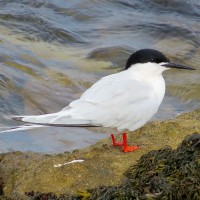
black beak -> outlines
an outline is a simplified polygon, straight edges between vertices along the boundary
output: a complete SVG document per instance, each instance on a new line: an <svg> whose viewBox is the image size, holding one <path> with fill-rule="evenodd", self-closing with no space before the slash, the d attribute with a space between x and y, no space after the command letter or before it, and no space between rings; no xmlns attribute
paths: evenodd
<svg viewBox="0 0 200 200"><path fill-rule="evenodd" d="M174 63L166 63L161 65L164 66L168 68L176 68L181 69L192 70L196 70L196 69L186 66Z"/></svg>

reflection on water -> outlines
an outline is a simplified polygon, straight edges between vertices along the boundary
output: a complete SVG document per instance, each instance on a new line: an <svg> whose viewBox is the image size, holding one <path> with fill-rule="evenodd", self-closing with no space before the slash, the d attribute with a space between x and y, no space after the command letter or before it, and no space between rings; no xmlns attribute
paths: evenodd
<svg viewBox="0 0 200 200"><path fill-rule="evenodd" d="M55 128L56 127L47 128L43 128L37 128L24 131L9 132L0 134L0 151L5 152L9 150L14 150L19 149L22 151L34 151L52 153L59 152L63 152L67 151L86 147L107 136L106 134L98 133L90 130L77 128L70 129L69 127L64 129L59 127Z"/></svg>
<svg viewBox="0 0 200 200"><path fill-rule="evenodd" d="M4 119L2 115L15 114L40 114L58 111L77 98L90 86L101 77L122 70L128 56L134 51L141 48L155 48L165 53L174 61L199 69L200 55L200 26L199 22L200 14L200 4L194 0L184 1L179 0L173 1L169 0L165 1L155 0L150 2L146 0L138 1L119 0L99 1L80 0L72 1L54 1L50 0L22 1L9 0L0 2L0 84L0 125L5 127L19 125L19 123ZM0 151L17 150L47 152L45 153L67 151L76 148L81 148L94 143L109 134L93 130L73 128L55 128L51 127L5 133L0 135ZM163 119L172 117L179 113L191 110L199 106L200 99L199 70L193 72L172 70L165 73L167 88L166 97L155 119Z"/></svg>

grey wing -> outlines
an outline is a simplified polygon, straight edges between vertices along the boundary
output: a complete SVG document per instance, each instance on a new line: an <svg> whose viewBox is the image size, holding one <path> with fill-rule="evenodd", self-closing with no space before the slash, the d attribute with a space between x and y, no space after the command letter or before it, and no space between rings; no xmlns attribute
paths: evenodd
<svg viewBox="0 0 200 200"><path fill-rule="evenodd" d="M87 120L94 125L101 125L107 127L116 127L119 129L125 129L130 126L131 122L133 125L133 129L137 126L138 127L142 123L142 125L148 121L151 116L149 118L148 116L142 121L143 117L141 113L141 110L149 109L149 101L151 101L151 92L152 88L148 88L150 87L144 83L131 79L122 80L114 79L103 79L94 85L81 96L81 98L71 103L68 108L72 118Z"/></svg>

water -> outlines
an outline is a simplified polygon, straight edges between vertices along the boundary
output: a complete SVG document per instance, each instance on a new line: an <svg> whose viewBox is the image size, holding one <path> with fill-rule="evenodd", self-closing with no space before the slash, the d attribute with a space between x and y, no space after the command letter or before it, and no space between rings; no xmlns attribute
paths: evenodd
<svg viewBox="0 0 200 200"><path fill-rule="evenodd" d="M4 119L2 115L17 114L40 114L58 111L77 98L90 86L101 77L119 71L123 69L127 57L134 51L141 48L152 48L160 50L174 61L199 69L200 55L200 2L193 0L184 1L180 0L169 0L165 1L157 0L150 1L144 0L139 1L117 0L97 0L93 1L83 0L64 1L42 0L29 1L23 0L5 0L0 2L0 105L0 125L3 127L19 125L19 123ZM91 129L69 128L51 128L38 128L30 130L22 130L4 133L0 134L0 153L12 150L31 151L43 152L47 153L69 151L76 148L83 148L109 135L107 131ZM198 107L200 102L200 86L199 71L169 70L164 74L167 85L167 90L165 99L158 113L154 119L165 119L173 117L180 113L192 110Z"/></svg>

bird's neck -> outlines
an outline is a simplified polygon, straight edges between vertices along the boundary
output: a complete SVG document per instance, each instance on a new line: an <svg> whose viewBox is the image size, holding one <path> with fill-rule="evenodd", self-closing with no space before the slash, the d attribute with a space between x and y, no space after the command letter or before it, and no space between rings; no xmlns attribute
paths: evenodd
<svg viewBox="0 0 200 200"><path fill-rule="evenodd" d="M163 99L165 92L165 82L163 76L162 77L162 72L166 70L164 68L164 70L160 67L159 69L159 66L153 66L153 64L149 66L146 64L142 65L140 64L139 66L135 65L131 68L129 73L132 74L133 78L137 80L142 81L147 84L152 86L153 89L157 95L157 98L161 100Z"/></svg>
<svg viewBox="0 0 200 200"><path fill-rule="evenodd" d="M160 66L160 65L153 63L145 63L143 64L136 64L134 65L130 68L129 69L131 73L136 74L139 76L143 77L145 79L153 79L157 78L162 77L162 73L167 69L165 68Z"/></svg>

